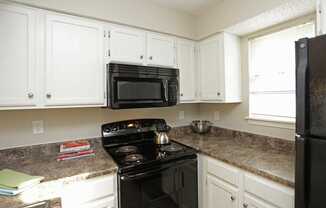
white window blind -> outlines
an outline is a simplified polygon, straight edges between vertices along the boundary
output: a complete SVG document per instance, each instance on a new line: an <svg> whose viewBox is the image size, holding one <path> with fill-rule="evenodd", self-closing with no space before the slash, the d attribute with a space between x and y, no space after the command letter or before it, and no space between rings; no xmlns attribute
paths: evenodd
<svg viewBox="0 0 326 208"><path fill-rule="evenodd" d="M250 94L249 110L251 118L263 118L284 121L290 121L295 119L295 41L301 38L315 36L315 27L313 22L309 22L301 25L289 28L270 34L256 38L250 40L249 44L250 60L249 62Z"/></svg>

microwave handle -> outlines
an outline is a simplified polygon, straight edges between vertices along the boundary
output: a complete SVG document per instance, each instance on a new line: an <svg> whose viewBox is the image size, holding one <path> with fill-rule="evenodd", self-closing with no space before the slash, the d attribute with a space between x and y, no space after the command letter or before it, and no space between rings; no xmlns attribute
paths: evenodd
<svg viewBox="0 0 326 208"><path fill-rule="evenodd" d="M168 80L164 80L162 81L164 93L164 101L167 102L168 102Z"/></svg>

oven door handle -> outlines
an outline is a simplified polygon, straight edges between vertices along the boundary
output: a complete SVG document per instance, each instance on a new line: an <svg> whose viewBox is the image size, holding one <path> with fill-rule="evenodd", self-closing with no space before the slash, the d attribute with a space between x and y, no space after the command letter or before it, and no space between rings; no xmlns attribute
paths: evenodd
<svg viewBox="0 0 326 208"><path fill-rule="evenodd" d="M170 167L167 167L163 168L159 168L155 170L148 171L141 173L130 175L121 175L120 178L121 180L126 181L142 179L142 178L149 177L166 170L172 168Z"/></svg>

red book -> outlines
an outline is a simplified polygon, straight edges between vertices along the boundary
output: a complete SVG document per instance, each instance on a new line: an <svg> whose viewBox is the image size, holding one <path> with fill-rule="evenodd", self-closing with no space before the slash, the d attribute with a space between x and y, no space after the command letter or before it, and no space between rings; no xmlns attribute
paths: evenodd
<svg viewBox="0 0 326 208"><path fill-rule="evenodd" d="M71 153L69 153L59 154L57 158L58 161L66 160L70 159L81 158L79 157L93 156L95 155L95 151L93 150L85 150L87 151L82 151Z"/></svg>
<svg viewBox="0 0 326 208"><path fill-rule="evenodd" d="M90 149L90 143L88 141L84 140L80 140L76 141L64 142L64 143L60 145L60 153L77 152Z"/></svg>

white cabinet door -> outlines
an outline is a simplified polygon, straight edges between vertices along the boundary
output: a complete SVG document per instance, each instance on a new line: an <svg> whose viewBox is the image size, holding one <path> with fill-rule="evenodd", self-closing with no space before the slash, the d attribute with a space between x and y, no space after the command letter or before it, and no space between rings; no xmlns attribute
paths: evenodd
<svg viewBox="0 0 326 208"><path fill-rule="evenodd" d="M216 178L209 175L207 175L207 182L206 186L207 190L206 192L207 202L207 208L238 208L238 190L223 182Z"/></svg>
<svg viewBox="0 0 326 208"><path fill-rule="evenodd" d="M245 194L244 201L243 205L241 206L244 208L277 208L277 207L265 202L264 202L261 200L257 198L250 196L247 194Z"/></svg>
<svg viewBox="0 0 326 208"><path fill-rule="evenodd" d="M223 100L224 89L223 88L224 84L223 83L224 79L223 66L223 44L221 38L218 36L204 41L200 43L199 50L200 55L199 59L200 65L200 74L201 80L200 78L201 88L201 100L208 101L219 100Z"/></svg>
<svg viewBox="0 0 326 208"><path fill-rule="evenodd" d="M36 105L36 96L35 87L36 77L35 70L36 66L35 61L36 57L35 50L35 17L32 11L23 8L13 7L8 5L0 4L0 107L17 107L32 106Z"/></svg>
<svg viewBox="0 0 326 208"><path fill-rule="evenodd" d="M94 22L62 16L48 15L46 18L46 83L45 102L47 106L67 106L90 105L104 105L104 75L103 32L102 25Z"/></svg>
<svg viewBox="0 0 326 208"><path fill-rule="evenodd" d="M184 103L188 101L193 101L196 99L196 95L197 87L196 89L195 62L195 46L194 42L186 40L180 40L180 38L177 42L177 68L179 69L180 75L180 101Z"/></svg>
<svg viewBox="0 0 326 208"><path fill-rule="evenodd" d="M94 178L71 184L65 185L62 190L61 197L62 207L65 208L114 208L116 200L115 201L116 191L116 180L115 182L116 175L109 176L105 176Z"/></svg>
<svg viewBox="0 0 326 208"><path fill-rule="evenodd" d="M125 29L115 28L117 29L112 29L110 32L110 58L112 62L132 64L143 64L145 57L145 43L146 45L145 37L145 33L143 32L138 31L129 29Z"/></svg>
<svg viewBox="0 0 326 208"><path fill-rule="evenodd" d="M175 59L176 53L175 46L175 42L174 38L167 36L155 34L148 34L147 39L147 61L148 65L156 66L171 67L175 67Z"/></svg>

